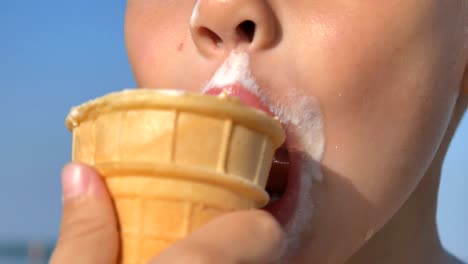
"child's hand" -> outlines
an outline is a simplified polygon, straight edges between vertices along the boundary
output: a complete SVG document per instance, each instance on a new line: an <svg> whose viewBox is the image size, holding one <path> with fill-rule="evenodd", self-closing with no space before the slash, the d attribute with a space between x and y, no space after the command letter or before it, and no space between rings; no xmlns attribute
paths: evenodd
<svg viewBox="0 0 468 264"><path fill-rule="evenodd" d="M106 264L117 263L119 248L119 234L114 209L106 188L102 181L94 170L84 165L75 163L67 165L64 169L62 173L63 205L62 222L59 239L51 260L50 264L63 264L68 263L72 264L85 263L93 264L95 263Z"/></svg>
<svg viewBox="0 0 468 264"><path fill-rule="evenodd" d="M208 224L204 226L185 239L179 241L156 257L150 264L183 263L212 264L224 263L228 264L245 263L260 264L273 263L279 256L281 249L283 233L279 225L273 217L264 211L258 210L250 210L231 213L218 217Z"/></svg>
<svg viewBox="0 0 468 264"><path fill-rule="evenodd" d="M62 222L59 241L51 259L51 264L97 263L108 264L114 264L118 262L119 246L119 235L114 210L106 189L96 172L90 168L81 164L70 164L65 167L62 175L64 199ZM177 242L152 260L150 264L183 263L261 263L272 263L281 253L283 233L279 225L268 213L258 210L229 213L218 218L201 228L185 239Z"/></svg>

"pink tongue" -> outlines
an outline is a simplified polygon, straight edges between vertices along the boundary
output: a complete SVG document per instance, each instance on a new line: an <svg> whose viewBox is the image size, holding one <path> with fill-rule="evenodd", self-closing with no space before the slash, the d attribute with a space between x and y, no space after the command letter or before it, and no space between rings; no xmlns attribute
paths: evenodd
<svg viewBox="0 0 468 264"><path fill-rule="evenodd" d="M218 95L224 92L229 96L238 97L241 102L246 105L263 111L272 116L274 116L265 105L261 101L259 98L250 92L240 84L234 84L236 85L231 85L219 88L217 87L211 89L206 92L206 94L214 95Z"/></svg>

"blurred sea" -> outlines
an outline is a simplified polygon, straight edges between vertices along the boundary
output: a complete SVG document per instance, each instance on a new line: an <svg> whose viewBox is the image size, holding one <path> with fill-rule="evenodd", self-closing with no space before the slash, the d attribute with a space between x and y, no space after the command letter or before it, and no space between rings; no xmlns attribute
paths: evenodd
<svg viewBox="0 0 468 264"><path fill-rule="evenodd" d="M26 258L20 258L22 257L16 258L4 258L0 257L0 264L30 264Z"/></svg>
<svg viewBox="0 0 468 264"><path fill-rule="evenodd" d="M18 242L2 241L0 244L0 264L46 264L51 254L54 247L54 243L37 241L27 242Z"/></svg>

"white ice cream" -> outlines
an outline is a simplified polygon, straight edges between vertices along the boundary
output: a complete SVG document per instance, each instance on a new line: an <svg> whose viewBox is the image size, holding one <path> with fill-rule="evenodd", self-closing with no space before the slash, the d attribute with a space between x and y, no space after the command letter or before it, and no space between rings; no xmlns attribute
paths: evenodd
<svg viewBox="0 0 468 264"><path fill-rule="evenodd" d="M195 4L194 9L193 9L191 17L190 22L191 27L194 27L197 19L198 19L199 15L199 0L197 0Z"/></svg>
<svg viewBox="0 0 468 264"><path fill-rule="evenodd" d="M204 87L203 92L207 91L214 87L222 87L233 84L239 83L244 86L248 90L255 95L261 98L259 87L252 75L250 69L250 64L249 57L247 53L243 52L232 51L230 55L226 59L222 65L220 66L211 79Z"/></svg>

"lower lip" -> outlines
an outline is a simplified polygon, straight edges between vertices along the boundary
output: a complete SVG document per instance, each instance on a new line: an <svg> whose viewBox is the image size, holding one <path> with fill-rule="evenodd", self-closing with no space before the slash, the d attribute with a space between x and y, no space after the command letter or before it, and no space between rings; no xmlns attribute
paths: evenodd
<svg viewBox="0 0 468 264"><path fill-rule="evenodd" d="M272 214L278 221L282 226L286 226L290 221L296 212L298 203L301 167L301 153L289 153L290 161L290 168L288 176L287 186L285 191L283 195L277 200L269 204L262 209Z"/></svg>

